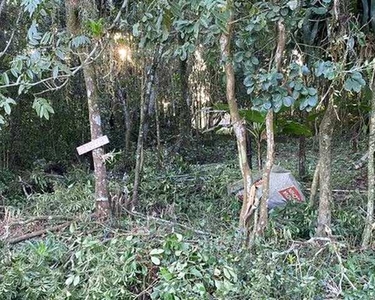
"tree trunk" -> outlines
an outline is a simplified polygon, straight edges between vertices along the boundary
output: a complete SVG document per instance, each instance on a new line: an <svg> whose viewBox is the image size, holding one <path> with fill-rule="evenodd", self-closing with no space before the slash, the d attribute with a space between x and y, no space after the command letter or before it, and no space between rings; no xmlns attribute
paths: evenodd
<svg viewBox="0 0 375 300"><path fill-rule="evenodd" d="M179 69L180 85L180 89L181 95L177 105L177 116L179 119L178 125L179 123L180 141L181 145L186 145L188 140L191 135L191 116L189 102L189 90L188 77L189 79L188 70L188 57L184 60L179 59ZM180 45L183 45L183 41L181 38L179 41Z"/></svg>
<svg viewBox="0 0 375 300"><path fill-rule="evenodd" d="M101 120L99 104L99 97L96 82L95 69L93 64L89 64L83 67L83 70L87 93L90 126L91 138L93 140L103 136L101 124ZM94 167L95 181L96 214L100 217L107 217L109 214L109 206L105 163L103 159L104 149L101 147L92 151Z"/></svg>
<svg viewBox="0 0 375 300"><path fill-rule="evenodd" d="M161 133L160 129L159 104L158 99L156 99L155 102L155 116L156 134L157 144L157 148L158 156L157 154L158 160L158 165L161 169L162 165L162 159L163 157L161 143Z"/></svg>
<svg viewBox="0 0 375 300"><path fill-rule="evenodd" d="M335 119L333 95L329 100L328 106L320 126L319 139L319 176L320 180L319 189L319 196L318 223L316 232L316 236L329 236L331 233L331 204L332 200L331 181L331 145L334 126Z"/></svg>
<svg viewBox="0 0 375 300"><path fill-rule="evenodd" d="M118 87L117 92L117 93L122 105L124 117L125 133L125 152L128 154L130 151L130 147L131 127L131 120L129 108L129 104L128 93L127 93L120 88L122 87Z"/></svg>
<svg viewBox="0 0 375 300"><path fill-rule="evenodd" d="M236 98L235 97L235 78L231 52L231 42L233 31L233 12L230 11L231 16L227 24L227 33L222 34L220 41L222 56L223 60L225 63L226 87L226 95L229 107L231 119L236 137L239 159L239 163L244 183L244 197L240 217L240 227L242 230L246 230L246 217L248 208L254 204L250 202L253 200L250 194L250 190L252 183L251 171L249 167L247 159L246 138L246 130L243 124L243 120L240 117ZM232 4L228 0L228 5Z"/></svg>
<svg viewBox="0 0 375 300"><path fill-rule="evenodd" d="M85 63L85 60L91 51L88 47L85 47L79 51L81 52L79 57L81 62L83 64L83 71L86 88L88 104L91 139L93 140L102 136L103 135L102 130L99 102L100 102L98 90L96 83L96 77L95 62L91 62L90 64ZM106 167L103 158L104 152L103 148L99 148L92 151L94 165L95 185L96 213L99 218L107 218L110 212L110 207L108 199L106 172ZM97 15L97 10L94 1L90 0L81 1L73 0L66 0L67 22L68 30L75 35L84 30L85 22L89 19L96 19ZM80 19L79 11L84 9L85 18Z"/></svg>
<svg viewBox="0 0 375 300"><path fill-rule="evenodd" d="M266 119L267 146L267 156L262 178L262 196L260 204L259 220L257 224L257 235L259 236L263 235L266 228L268 224L268 209L267 202L269 197L270 175L274 161L274 139L273 116L273 111L274 110L270 109L267 114Z"/></svg>
<svg viewBox="0 0 375 300"><path fill-rule="evenodd" d="M269 196L269 187L270 175L274 161L274 135L273 120L274 116L272 107L268 112L266 118L267 151L267 158L264 169L263 173L262 182L262 196L260 204L260 210L259 221L257 225L257 235L259 236L263 235L266 228L268 224L268 210L267 203ZM277 48L275 54L275 61L276 69L280 72L281 70L283 53L285 48L286 41L286 37L285 26L283 20L279 20L277 24L278 39Z"/></svg>
<svg viewBox="0 0 375 300"><path fill-rule="evenodd" d="M373 216L374 212L375 185L374 155L375 153L375 81L372 84L371 114L370 118L369 135L369 140L368 163L368 192L367 213L365 226L363 234L362 243L362 248L366 248L370 247L372 234L374 218Z"/></svg>
<svg viewBox="0 0 375 300"><path fill-rule="evenodd" d="M148 104L152 93L152 89L154 82L156 69L160 59L162 51L162 46L159 46L154 55L153 61L146 75L146 81L144 85L142 85L142 93L140 107L140 120L138 138L137 144L136 157L135 176L133 190L131 205L130 209L133 210L138 206L138 200L139 186L141 181L141 177L143 168L143 148L145 137L145 117L147 113L148 108Z"/></svg>
<svg viewBox="0 0 375 300"><path fill-rule="evenodd" d="M319 183L319 182L320 164L319 159L315 169L312 183L311 187L309 203L310 206L313 207L315 203L316 196L318 191Z"/></svg>

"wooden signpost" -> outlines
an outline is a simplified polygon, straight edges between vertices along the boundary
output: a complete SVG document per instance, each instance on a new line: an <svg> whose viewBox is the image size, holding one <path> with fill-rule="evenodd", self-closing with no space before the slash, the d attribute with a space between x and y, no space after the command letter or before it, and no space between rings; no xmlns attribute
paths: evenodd
<svg viewBox="0 0 375 300"><path fill-rule="evenodd" d="M103 146L109 143L109 140L107 136L105 135L104 135L92 141L78 147L77 146L77 151L79 155L85 154L86 153Z"/></svg>

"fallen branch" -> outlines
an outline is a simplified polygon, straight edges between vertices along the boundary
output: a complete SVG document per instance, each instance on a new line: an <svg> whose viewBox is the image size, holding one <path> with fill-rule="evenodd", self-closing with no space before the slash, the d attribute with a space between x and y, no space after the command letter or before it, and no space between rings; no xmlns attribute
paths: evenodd
<svg viewBox="0 0 375 300"><path fill-rule="evenodd" d="M55 215L57 216L50 215L52 216L38 216L31 218L27 220L21 221L13 222L8 225L9 227L9 228L14 226L25 225L33 222L40 221L59 220L73 220L74 218L61 215Z"/></svg>
<svg viewBox="0 0 375 300"><path fill-rule="evenodd" d="M199 230L195 229L183 224L166 220L159 218L151 216L145 215L141 213L133 211L130 211L124 208L125 211L131 215L135 216L140 217L147 220L154 220L154 221L166 224L173 226L178 226L185 229L189 230L197 234L206 235L212 235L212 233Z"/></svg>
<svg viewBox="0 0 375 300"><path fill-rule="evenodd" d="M63 229L71 224L70 220L69 222L66 222L60 225L55 226L40 230L33 232L14 238L7 241L10 244L15 244L32 238L40 236L48 232L52 232L57 231Z"/></svg>
<svg viewBox="0 0 375 300"><path fill-rule="evenodd" d="M355 190L343 189L334 189L333 188L332 193L352 193L356 192L361 193L367 193L367 190L353 189ZM304 190L308 191L311 191L311 188L307 188ZM319 192L319 189L318 190Z"/></svg>

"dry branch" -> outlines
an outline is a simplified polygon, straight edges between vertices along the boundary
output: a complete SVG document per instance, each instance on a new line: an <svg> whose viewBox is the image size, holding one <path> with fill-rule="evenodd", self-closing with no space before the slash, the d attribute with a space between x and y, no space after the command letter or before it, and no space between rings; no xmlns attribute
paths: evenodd
<svg viewBox="0 0 375 300"><path fill-rule="evenodd" d="M23 235L20 236L9 240L7 242L10 244L15 244L32 238L40 236L48 232L52 232L57 231L63 229L71 224L71 221L67 222L66 222L60 225L55 226L40 230Z"/></svg>
<svg viewBox="0 0 375 300"><path fill-rule="evenodd" d="M133 211L130 211L124 208L125 211L131 215L138 217L140 217L147 220L151 220L172 226L177 226L191 231L197 234L204 235L213 235L212 233L199 230L193 228L183 224L166 220L159 218L151 216L145 215L141 213Z"/></svg>

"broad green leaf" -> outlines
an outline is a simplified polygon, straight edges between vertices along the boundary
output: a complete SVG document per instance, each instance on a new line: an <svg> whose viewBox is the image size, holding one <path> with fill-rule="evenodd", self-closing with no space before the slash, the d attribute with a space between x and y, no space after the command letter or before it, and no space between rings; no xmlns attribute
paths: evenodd
<svg viewBox="0 0 375 300"><path fill-rule="evenodd" d="M154 249L152 250L151 250L149 254L152 256L155 255L159 255L165 252L164 251L163 249Z"/></svg>
<svg viewBox="0 0 375 300"><path fill-rule="evenodd" d="M80 280L80 276L78 275L77 275L74 277L73 286L77 286L79 284Z"/></svg>
<svg viewBox="0 0 375 300"><path fill-rule="evenodd" d="M291 107L295 101L294 98L293 98L289 96L283 98L283 102L284 106L289 107Z"/></svg>
<svg viewBox="0 0 375 300"><path fill-rule="evenodd" d="M265 120L265 115L264 115L257 111L250 109L244 109L239 111L240 116L246 120L246 122L251 123L263 123Z"/></svg>
<svg viewBox="0 0 375 300"><path fill-rule="evenodd" d="M288 2L287 5L291 10L295 10L298 6L298 0L292 0Z"/></svg>
<svg viewBox="0 0 375 300"><path fill-rule="evenodd" d="M156 265L160 265L160 259L159 258L155 256L151 256L151 261Z"/></svg>
<svg viewBox="0 0 375 300"><path fill-rule="evenodd" d="M9 82L9 78L6 72L5 71L2 75L2 78L5 85L9 85L10 81Z"/></svg>

